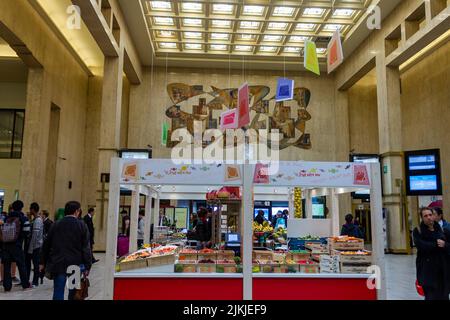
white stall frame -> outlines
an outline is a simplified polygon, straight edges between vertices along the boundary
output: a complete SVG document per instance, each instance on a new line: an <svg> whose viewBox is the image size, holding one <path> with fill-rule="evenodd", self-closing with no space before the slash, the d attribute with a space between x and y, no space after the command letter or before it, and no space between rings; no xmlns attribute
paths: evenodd
<svg viewBox="0 0 450 320"><path fill-rule="evenodd" d="M306 189L305 198L310 200L314 195L327 194L331 195L332 229L332 235L338 235L340 226L339 219L339 195L363 189L370 189L371 197L372 248L374 265L379 267L380 274L366 276L370 282L373 277L381 287L377 291L378 300L386 300L386 289L384 255L384 243L382 209L381 176L379 164L357 164L366 168L369 180L364 186L355 185L354 179L351 175L354 163L302 162L279 162L280 170L285 176L300 168L319 168L324 174L325 178L311 178L307 175L285 180L279 179L273 179L267 184L254 184L254 177L255 165L247 164L238 166L241 174L240 179L232 181L225 179L225 166L199 164L189 165L176 165L169 159L132 160L128 159L112 158L111 163L111 174L110 178L108 211L105 283L104 289L105 299L113 299L117 243L117 237L119 209L120 189L125 188L132 191L132 203L130 215L130 253L137 248L137 226L140 194L146 195L145 236L144 242L150 241L150 224L158 225L159 215L159 201L161 197L163 186L209 186L213 188L219 186L242 186L242 213L251 212L252 214L245 214L243 220L242 258L243 262L243 294L244 300L252 300L252 262L252 243L253 204L253 188L259 189L261 194L264 188L287 188L290 204L292 194L289 188L298 187ZM332 172L329 166L336 166L350 171L341 179L332 177L328 172ZM137 171L137 177L127 177L124 168L130 165L136 165ZM152 212L151 203L153 197L155 201L155 207ZM349 276L336 274L335 277L345 278ZM193 170L190 174L186 174L186 168ZM318 274L317 278L330 276ZM310 210L308 201L306 212ZM362 275L355 275L356 279Z"/></svg>

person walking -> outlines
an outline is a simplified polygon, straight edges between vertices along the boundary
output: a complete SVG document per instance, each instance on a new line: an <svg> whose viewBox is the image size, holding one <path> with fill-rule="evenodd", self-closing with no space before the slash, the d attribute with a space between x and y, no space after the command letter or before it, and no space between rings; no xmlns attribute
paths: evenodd
<svg viewBox="0 0 450 320"><path fill-rule="evenodd" d="M18 200L12 204L12 210L8 215L5 222L0 229L0 240L2 244L4 271L3 287L5 292L10 292L12 288L11 267L13 261L16 262L19 272L21 286L25 290L31 288L31 286L28 280L23 247L24 238L28 237L29 231L29 221L22 212L24 205L22 201Z"/></svg>
<svg viewBox="0 0 450 320"><path fill-rule="evenodd" d="M425 300L449 300L450 286L450 267L449 263L450 247L450 232L444 232L437 221L435 221L433 210L430 208L422 208L420 211L421 222L420 226L414 229L413 234L414 242L417 248L416 268L418 284L424 288Z"/></svg>
<svg viewBox="0 0 450 320"><path fill-rule="evenodd" d="M2 253L2 246L0 242L0 285L4 284L3 283L3 275L4 273ZM5 212L1 212L0 217L0 228L5 222L7 217L7 213Z"/></svg>
<svg viewBox="0 0 450 320"><path fill-rule="evenodd" d="M49 213L47 210L43 210L42 212L44 228L43 231L43 235L44 239L46 238L53 223L53 222L49 217Z"/></svg>
<svg viewBox="0 0 450 320"><path fill-rule="evenodd" d="M36 203L32 203L30 206L30 212L34 219L32 224L30 241L26 255L26 263L28 278L29 279L31 275L31 264L33 264L33 276L32 283L33 287L37 287L39 284L39 274L40 276L39 268L40 256L43 243L43 235L44 227L43 220L40 214L39 209L39 205Z"/></svg>
<svg viewBox="0 0 450 320"><path fill-rule="evenodd" d="M144 210L140 210L139 213L138 223L137 246L139 250L142 246L143 246L144 242L145 222L144 218L145 216L145 212Z"/></svg>
<svg viewBox="0 0 450 320"><path fill-rule="evenodd" d="M431 208L433 209L433 212L435 221L439 224L442 229L448 229L449 233L450 231L450 225L444 218L442 209L440 207Z"/></svg>
<svg viewBox="0 0 450 320"><path fill-rule="evenodd" d="M81 206L79 202L75 201L66 203L64 211L65 217L54 223L44 243L42 252L40 269L50 275L54 282L53 296L53 300L64 300L64 293L66 281L68 276L68 267L79 266L82 273L87 277L92 265L92 256L90 244L89 232L86 224L78 219L81 211ZM75 289L69 289L68 299L73 301L75 294Z"/></svg>
<svg viewBox="0 0 450 320"><path fill-rule="evenodd" d="M207 218L208 211L204 208L200 208L197 214L199 219L195 229L195 235L196 239L198 242L197 248L198 250L202 249L206 247L208 241L210 241L210 235L208 231Z"/></svg>
<svg viewBox="0 0 450 320"><path fill-rule="evenodd" d="M84 218L83 219L86 224L87 225L90 237L90 243L92 255L92 262L93 264L99 261L97 258L96 260L93 254L93 245L95 244L94 240L95 234L95 230L94 226L93 219L95 212L94 208L89 208L88 210L88 214L84 216Z"/></svg>

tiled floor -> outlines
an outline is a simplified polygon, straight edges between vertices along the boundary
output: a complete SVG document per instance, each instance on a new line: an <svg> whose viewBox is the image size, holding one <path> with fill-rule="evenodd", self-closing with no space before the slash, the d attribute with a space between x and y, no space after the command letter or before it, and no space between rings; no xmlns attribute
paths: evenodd
<svg viewBox="0 0 450 320"><path fill-rule="evenodd" d="M388 295L388 300L423 300L416 292L415 285L415 256L391 255L386 255L386 271ZM11 293L5 294L2 288L0 290L0 300L48 300L52 298L52 281L44 280L44 285L29 291L22 291L20 287L15 287ZM96 254L96 257L101 260L93 266L90 277L91 286L89 290L90 295L88 299L99 300L103 298L103 284L104 262L104 254Z"/></svg>

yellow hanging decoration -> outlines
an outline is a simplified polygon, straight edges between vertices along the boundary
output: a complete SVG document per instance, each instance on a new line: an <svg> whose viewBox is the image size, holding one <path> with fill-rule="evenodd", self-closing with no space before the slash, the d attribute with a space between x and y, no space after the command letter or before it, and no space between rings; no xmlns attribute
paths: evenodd
<svg viewBox="0 0 450 320"><path fill-rule="evenodd" d="M303 217L302 198L302 189L298 187L295 187L294 190L294 217L297 219L302 219Z"/></svg>

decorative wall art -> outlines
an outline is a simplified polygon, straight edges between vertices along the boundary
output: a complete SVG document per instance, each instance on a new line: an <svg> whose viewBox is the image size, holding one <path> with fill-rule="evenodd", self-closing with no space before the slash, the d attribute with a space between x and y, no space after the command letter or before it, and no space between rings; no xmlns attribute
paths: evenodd
<svg viewBox="0 0 450 320"><path fill-rule="evenodd" d="M260 85L248 86L250 122L246 122L245 128L257 130L278 130L281 136L279 144L280 150L292 147L303 149L312 149L311 137L307 130L307 122L311 121L312 117L308 110L311 98L311 93L309 89L301 87L293 88L293 96L291 100L276 102L276 94L271 98L269 87ZM173 104L166 109L166 115L171 121L171 127L168 133L166 147L171 148L180 142L170 140L172 132L181 128L186 128L192 135L194 131L194 121L203 121L203 130L222 128L225 123L220 121L222 115L229 115L238 110L238 102L239 88L233 88L223 89L211 86L212 91L205 91L202 85L191 85L180 83L171 83L166 87L169 97ZM270 149L271 143L270 138L266 142ZM224 136L224 145L226 140Z"/></svg>

